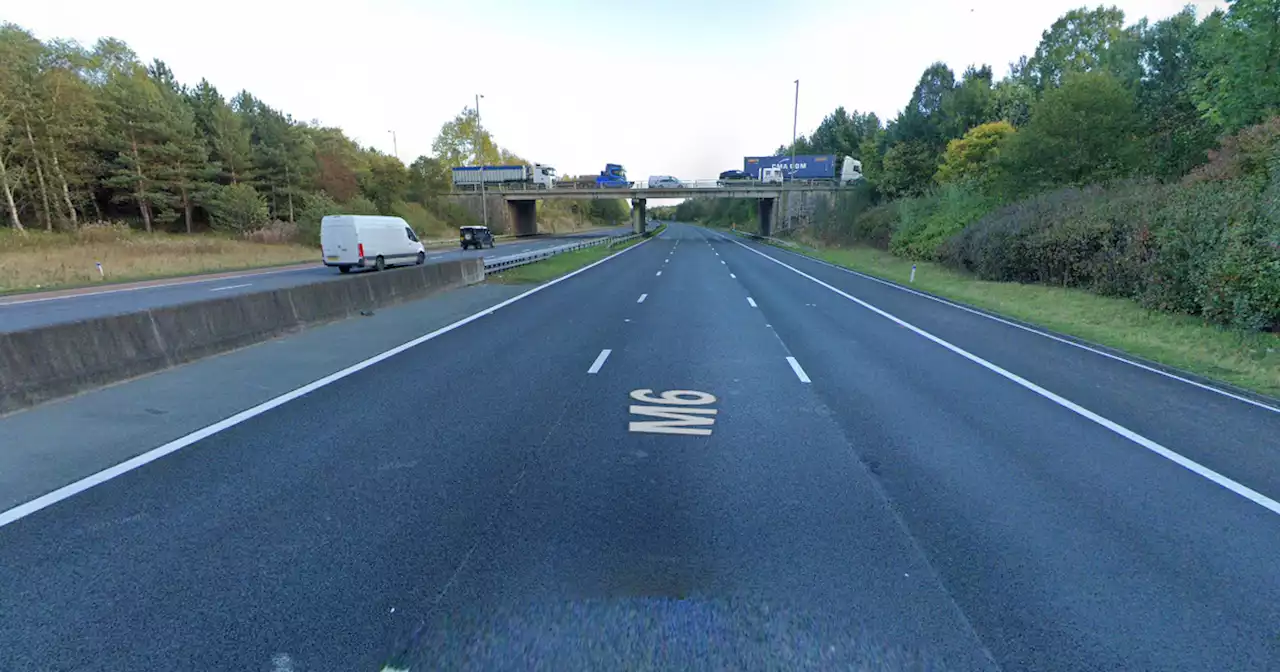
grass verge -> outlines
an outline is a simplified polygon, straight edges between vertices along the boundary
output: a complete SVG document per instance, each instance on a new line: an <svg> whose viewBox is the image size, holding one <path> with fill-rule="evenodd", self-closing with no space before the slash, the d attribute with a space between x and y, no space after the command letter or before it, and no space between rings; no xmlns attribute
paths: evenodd
<svg viewBox="0 0 1280 672"><path fill-rule="evenodd" d="M912 262L872 248L820 248L796 251L879 278L885 279L1131 354L1138 357L1280 399L1280 334L1239 332L1212 325L1194 317L1150 310L1131 300L1097 295L1076 289L977 280L937 264L918 261L915 282L910 282Z"/></svg>
<svg viewBox="0 0 1280 672"><path fill-rule="evenodd" d="M277 266L319 259L319 252L315 247L292 244L267 244L209 234L182 235L172 234L142 234L115 227L102 227L74 233L29 232L25 235L9 232L0 235L0 294L27 291L53 289ZM96 263L102 263L103 274L99 274Z"/></svg>
<svg viewBox="0 0 1280 672"><path fill-rule="evenodd" d="M601 245L582 249L553 256L541 261L516 267L505 272L488 276L486 281L508 284L535 284L548 281L578 269L645 240L645 238L637 238L615 245ZM657 236L666 226L662 225L652 233Z"/></svg>

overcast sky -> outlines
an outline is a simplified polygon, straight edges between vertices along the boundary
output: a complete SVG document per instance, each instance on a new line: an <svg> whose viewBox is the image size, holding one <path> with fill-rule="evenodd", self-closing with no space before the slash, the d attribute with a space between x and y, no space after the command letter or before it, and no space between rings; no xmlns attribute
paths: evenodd
<svg viewBox="0 0 1280 672"><path fill-rule="evenodd" d="M161 57L185 84L207 78L228 97L243 89L301 120L339 126L359 142L391 153L393 128L402 160L428 153L439 128L482 93L481 118L498 143L529 160L554 165L561 174L597 173L605 162L623 163L634 180L656 173L702 179L742 165L742 156L767 153L790 140L796 78L799 82L799 133L809 132L837 105L891 117L906 103L922 70L935 60L945 61L959 73L969 64L990 63L1002 77L1010 62L1033 51L1043 30L1080 0L800 0L789 2L746 0L543 1L502 0L303 2L232 0L194 4L164 0L5 0L0 17L34 31L39 38L74 38L89 46L102 35L124 39L144 61ZM1181 0L1119 0L1129 22L1167 17L1186 3ZM1220 2L1195 1L1202 15Z"/></svg>

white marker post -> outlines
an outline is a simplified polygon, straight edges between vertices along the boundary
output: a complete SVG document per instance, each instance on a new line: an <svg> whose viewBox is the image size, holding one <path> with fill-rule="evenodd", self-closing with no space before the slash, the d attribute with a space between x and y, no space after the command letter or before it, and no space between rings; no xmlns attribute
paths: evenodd
<svg viewBox="0 0 1280 672"><path fill-rule="evenodd" d="M916 273L916 265L913 263L911 270L910 277L910 283L914 283L914 281Z"/></svg>
<svg viewBox="0 0 1280 672"><path fill-rule="evenodd" d="M101 262L95 262L96 267L100 275L100 278L105 279L105 274Z"/></svg>

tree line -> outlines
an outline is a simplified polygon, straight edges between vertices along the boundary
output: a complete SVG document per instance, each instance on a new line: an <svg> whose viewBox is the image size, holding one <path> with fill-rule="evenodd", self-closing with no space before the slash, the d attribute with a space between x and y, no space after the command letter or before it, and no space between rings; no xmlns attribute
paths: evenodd
<svg viewBox="0 0 1280 672"><path fill-rule="evenodd" d="M303 238L314 239L320 218L329 213L401 215L421 232L441 232L459 224L474 223L474 215L440 195L450 190L450 168L479 159L487 163L524 163L520 158L497 145L469 107L443 125L429 156L419 156L406 166L398 158L358 144L338 128L297 120L245 90L228 97L205 80L185 86L161 59L145 65L123 41L104 37L88 48L74 41L55 39L42 42L20 26L0 24L0 211L11 229L75 230L90 221L123 221L144 230L251 232L275 221L295 226ZM600 221L617 216L617 203L581 207L583 216Z"/></svg>
<svg viewBox="0 0 1280 672"><path fill-rule="evenodd" d="M1200 18L1191 6L1166 19L1131 23L1115 6L1070 10L1045 31L1034 53L1011 64L1008 75L997 81L988 65L967 67L959 76L944 62L926 67L901 113L886 123L873 114L836 108L812 133L796 141L795 152L848 155L862 160L867 183L818 208L804 225L804 235L824 241L876 245L904 257L939 261L988 279L1052 283L1138 299L1149 306L1189 313L1248 329L1280 329L1280 33L1280 0L1228 0L1228 7ZM753 219L749 205L690 200L678 209L677 217L743 225Z"/></svg>
<svg viewBox="0 0 1280 672"><path fill-rule="evenodd" d="M1083 185L1136 174L1174 180L1204 162L1221 137L1262 122L1280 111L1280 0L1229 0L1228 8L1198 19L1193 6L1154 24L1144 18L1126 27L1124 12L1113 6L1070 10L1045 31L1034 53L1010 64L1008 75L996 82L990 65L970 66L958 75L944 62L926 67L901 113L885 124L873 113L848 112L838 107L810 135L796 140L796 153L829 153L859 157L870 181L887 197L917 196L941 185L977 179L1015 196L1066 184Z"/></svg>

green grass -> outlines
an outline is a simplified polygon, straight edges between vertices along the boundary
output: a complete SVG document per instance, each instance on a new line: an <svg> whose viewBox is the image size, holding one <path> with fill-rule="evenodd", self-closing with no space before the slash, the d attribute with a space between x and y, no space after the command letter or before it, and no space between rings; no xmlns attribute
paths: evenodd
<svg viewBox="0 0 1280 672"><path fill-rule="evenodd" d="M600 260L621 250L641 242L645 238L638 238L616 245L601 245L582 249L553 256L542 261L516 267L503 273L488 276L486 281L509 284L536 284L551 280ZM654 237L664 229L664 224L653 232Z"/></svg>
<svg viewBox="0 0 1280 672"><path fill-rule="evenodd" d="M816 248L802 252L845 267L1066 334L1123 351L1132 355L1275 397L1280 397L1280 334L1238 332L1206 323L1198 318L1150 310L1131 300L1096 295L1080 290L1045 286L982 281L929 262L918 262L915 283L909 283L912 262L872 248Z"/></svg>

